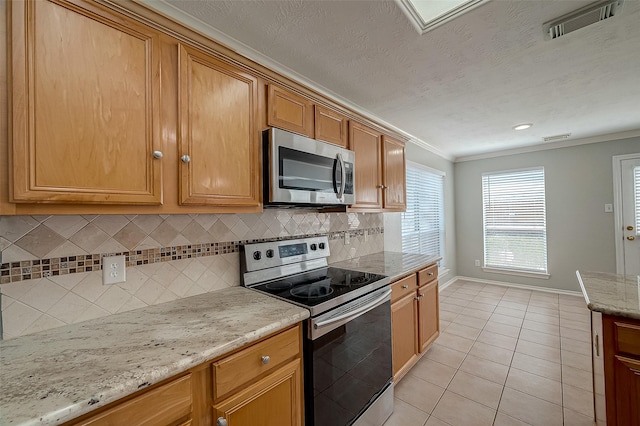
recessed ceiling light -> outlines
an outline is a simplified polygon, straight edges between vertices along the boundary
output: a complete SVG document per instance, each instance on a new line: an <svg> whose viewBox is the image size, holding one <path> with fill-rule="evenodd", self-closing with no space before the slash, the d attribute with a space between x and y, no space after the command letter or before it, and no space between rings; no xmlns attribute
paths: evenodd
<svg viewBox="0 0 640 426"><path fill-rule="evenodd" d="M524 124L519 124L513 127L514 130L524 130L529 128L532 127L533 124L531 123L522 123Z"/></svg>

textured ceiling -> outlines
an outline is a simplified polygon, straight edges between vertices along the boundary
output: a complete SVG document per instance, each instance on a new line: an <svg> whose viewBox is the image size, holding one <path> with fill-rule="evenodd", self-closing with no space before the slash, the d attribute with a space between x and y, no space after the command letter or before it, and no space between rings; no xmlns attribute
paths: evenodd
<svg viewBox="0 0 640 426"><path fill-rule="evenodd" d="M571 132L574 139L640 129L640 0L626 0L619 15L554 40L544 40L542 24L592 2L575 0L493 0L423 35L418 34L396 2L389 0L355 1L279 0L219 0L213 1L167 0L162 4L197 19L273 60L452 157L467 156L542 143L542 137ZM525 122L535 123L531 129L515 133L511 126ZM152 6L160 4L157 0L145 0Z"/></svg>

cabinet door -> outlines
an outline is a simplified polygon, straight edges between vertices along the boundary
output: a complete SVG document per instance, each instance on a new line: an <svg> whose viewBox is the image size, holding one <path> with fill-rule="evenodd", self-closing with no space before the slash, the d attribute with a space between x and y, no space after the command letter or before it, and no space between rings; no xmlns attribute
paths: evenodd
<svg viewBox="0 0 640 426"><path fill-rule="evenodd" d="M153 426L168 425L181 425L190 424L191 419L185 420L191 414L192 400L190 375L188 375L144 393L132 399L128 400L87 419L72 424L76 426L84 425L97 426L126 425Z"/></svg>
<svg viewBox="0 0 640 426"><path fill-rule="evenodd" d="M399 380L408 370L412 365L417 356L418 350L416 342L418 337L417 328L417 312L416 295L415 290L391 305L392 317L392 339L393 361L393 371L394 381Z"/></svg>
<svg viewBox="0 0 640 426"><path fill-rule="evenodd" d="M418 304L419 324L419 348L420 352L426 351L430 345L439 335L439 307L438 280L419 288L418 293L419 300Z"/></svg>
<svg viewBox="0 0 640 426"><path fill-rule="evenodd" d="M228 426L302 426L302 413L301 386L302 382L301 369L301 360L297 358L256 383L233 395L227 399L213 406L215 420L225 419Z"/></svg>
<svg viewBox="0 0 640 426"><path fill-rule="evenodd" d="M268 124L271 126L276 127L306 136L312 138L314 137L314 114L313 103L309 100L303 97L287 91L270 83L267 102Z"/></svg>
<svg viewBox="0 0 640 426"><path fill-rule="evenodd" d="M383 135L383 163L384 207L386 210L399 211L406 211L406 176L405 143Z"/></svg>
<svg viewBox="0 0 640 426"><path fill-rule="evenodd" d="M350 124L350 147L355 153L355 195L356 202L351 207L361 209L382 209L382 175L381 152L382 134L361 124L351 121Z"/></svg>
<svg viewBox="0 0 640 426"><path fill-rule="evenodd" d="M616 425L628 425L637 424L640 420L640 360L616 355L615 358L615 397Z"/></svg>
<svg viewBox="0 0 640 426"><path fill-rule="evenodd" d="M347 148L348 144L348 121L347 117L332 110L318 105L315 105L315 138L324 141L338 145Z"/></svg>
<svg viewBox="0 0 640 426"><path fill-rule="evenodd" d="M256 120L257 94L257 78L197 50L181 45L179 52L179 154L181 158L180 189L180 203L185 204L229 206L260 206L259 171L260 134Z"/></svg>
<svg viewBox="0 0 640 426"><path fill-rule="evenodd" d="M153 158L153 152L161 149L159 130L160 58L158 33L122 17L99 10L92 12L67 3L47 0L37 1L11 2L12 126L11 144L13 180L11 201L19 202L141 204L161 204L161 160Z"/></svg>

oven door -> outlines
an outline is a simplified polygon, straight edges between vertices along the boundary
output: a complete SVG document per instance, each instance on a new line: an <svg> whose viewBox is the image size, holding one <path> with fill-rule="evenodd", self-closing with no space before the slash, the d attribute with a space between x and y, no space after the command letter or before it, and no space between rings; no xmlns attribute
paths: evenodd
<svg viewBox="0 0 640 426"><path fill-rule="evenodd" d="M270 204L301 204L332 205L351 204L355 201L354 192L354 162L355 156L353 152L334 145L311 139L278 129L273 128L265 131L268 146L264 151L269 153L268 163L269 177L268 199Z"/></svg>
<svg viewBox="0 0 640 426"><path fill-rule="evenodd" d="M353 424L375 401L390 385L392 377L392 363L390 289L386 287L359 298L308 321L309 328L305 346L305 390L306 400L305 413L307 426L340 426ZM380 424L386 420L384 416Z"/></svg>

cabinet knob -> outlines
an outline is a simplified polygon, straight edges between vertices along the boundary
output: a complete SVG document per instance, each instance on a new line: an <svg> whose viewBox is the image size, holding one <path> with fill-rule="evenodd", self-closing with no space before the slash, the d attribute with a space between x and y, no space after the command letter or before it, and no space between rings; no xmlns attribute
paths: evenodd
<svg viewBox="0 0 640 426"><path fill-rule="evenodd" d="M420 296L421 298L425 296L425 294L424 293L420 293Z"/></svg>
<svg viewBox="0 0 640 426"><path fill-rule="evenodd" d="M191 160L189 155L185 154L186 155L181 156L181 161L184 163L189 163Z"/></svg>
<svg viewBox="0 0 640 426"><path fill-rule="evenodd" d="M228 424L226 419L222 417L219 417L216 422L216 426L227 426L227 424Z"/></svg>
<svg viewBox="0 0 640 426"><path fill-rule="evenodd" d="M433 272L429 272L428 274L429 276L433 276L435 274Z"/></svg>
<svg viewBox="0 0 640 426"><path fill-rule="evenodd" d="M163 153L160 151L157 150L153 152L153 157L156 159L161 159L163 157Z"/></svg>
<svg viewBox="0 0 640 426"><path fill-rule="evenodd" d="M270 361L270 356L263 356L262 355L261 360L263 364L263 365L267 365Z"/></svg>
<svg viewBox="0 0 640 426"><path fill-rule="evenodd" d="M403 290L404 289L408 289L408 285L402 285Z"/></svg>

